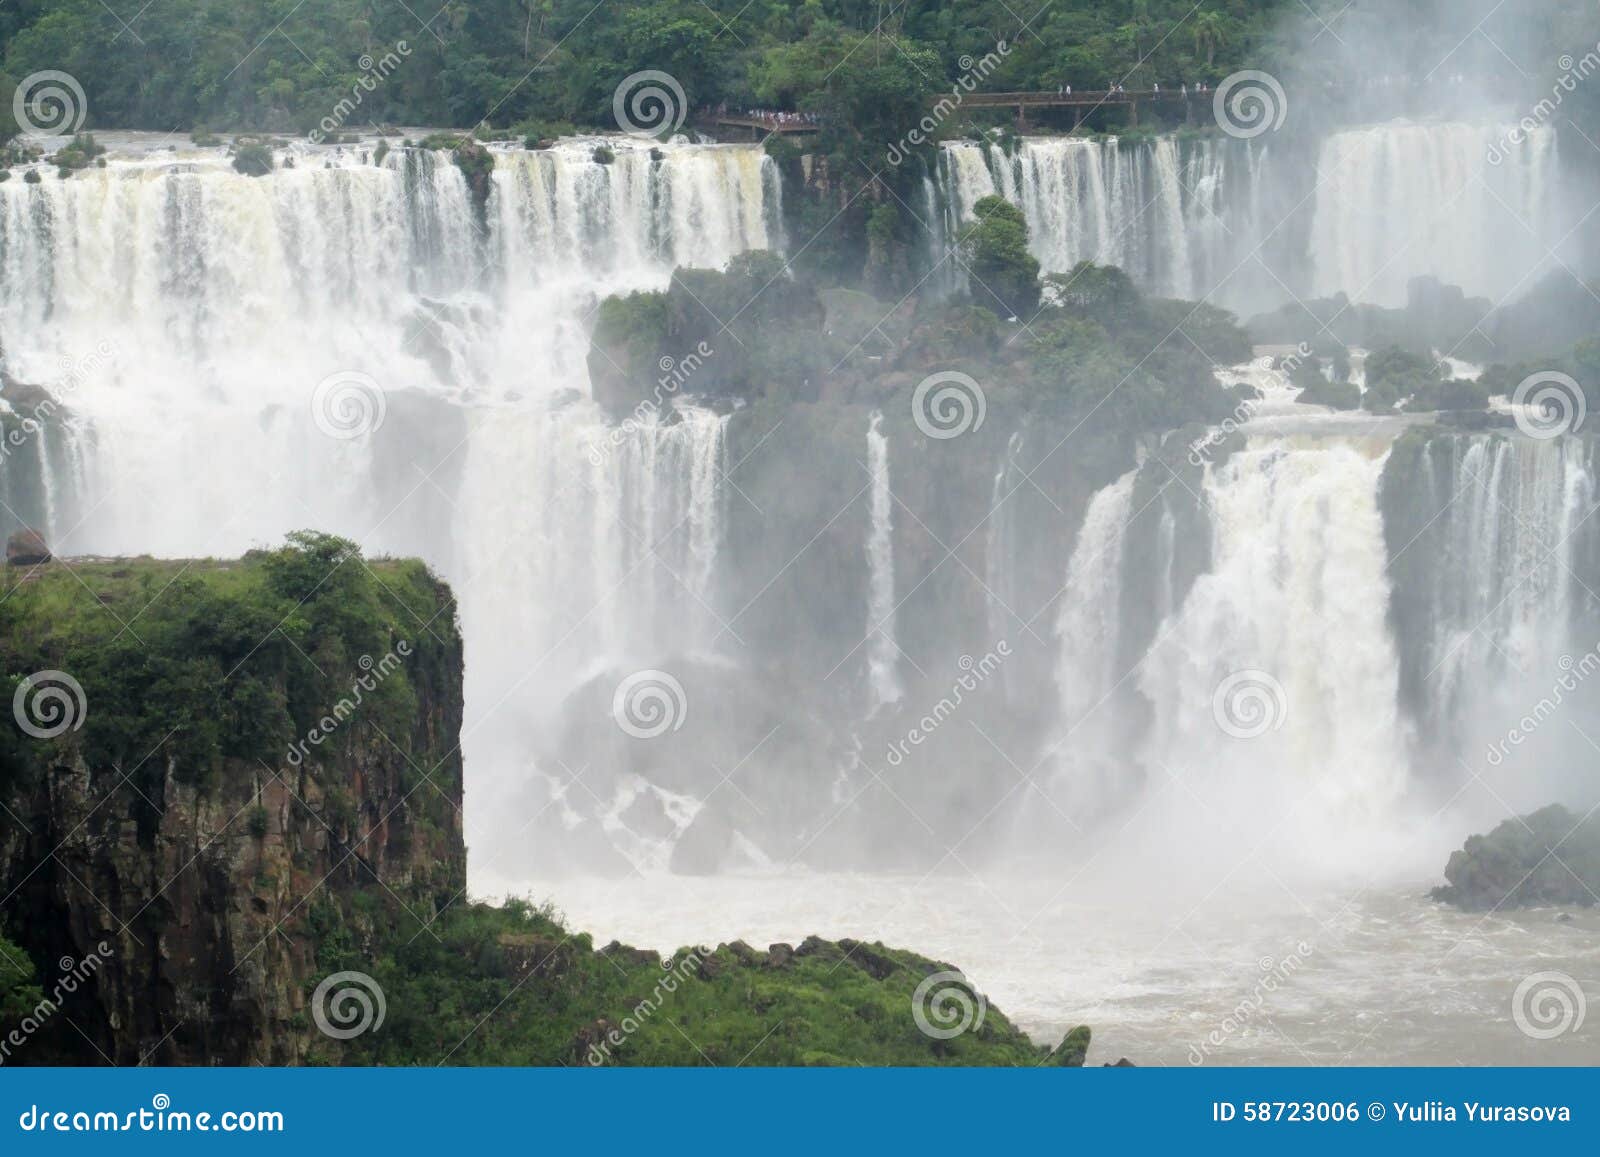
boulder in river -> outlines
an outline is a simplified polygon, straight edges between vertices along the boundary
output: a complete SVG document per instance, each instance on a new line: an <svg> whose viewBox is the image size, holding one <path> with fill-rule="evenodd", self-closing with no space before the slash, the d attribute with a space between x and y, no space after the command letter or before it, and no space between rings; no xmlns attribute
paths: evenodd
<svg viewBox="0 0 1600 1157"><path fill-rule="evenodd" d="M1600 813L1582 817L1557 804L1527 815L1506 820L1487 834L1470 836L1462 849L1452 853L1445 870L1447 885L1432 890L1432 898L1471 910L1545 906L1594 906L1600 893Z"/></svg>

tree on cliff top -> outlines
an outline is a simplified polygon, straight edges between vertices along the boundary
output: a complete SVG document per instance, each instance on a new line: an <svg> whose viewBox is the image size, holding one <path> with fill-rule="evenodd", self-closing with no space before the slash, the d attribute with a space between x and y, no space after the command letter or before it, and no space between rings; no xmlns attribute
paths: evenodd
<svg viewBox="0 0 1600 1157"><path fill-rule="evenodd" d="M1039 261L1028 251L1028 225L1021 210L1001 197L990 195L980 199L974 206L976 219L964 228L960 242L961 261L972 279L970 291L977 304L1009 313L1026 322L1036 311L1040 300Z"/></svg>

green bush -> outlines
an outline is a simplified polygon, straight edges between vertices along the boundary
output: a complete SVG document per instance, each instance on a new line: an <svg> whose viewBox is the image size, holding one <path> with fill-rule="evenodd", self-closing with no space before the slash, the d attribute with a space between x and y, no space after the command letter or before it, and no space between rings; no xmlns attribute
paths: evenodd
<svg viewBox="0 0 1600 1157"><path fill-rule="evenodd" d="M1420 391L1426 396L1436 389L1441 379L1441 368L1432 358L1401 348L1395 344L1370 353L1365 362L1366 390L1362 399L1363 408L1385 414Z"/></svg>
<svg viewBox="0 0 1600 1157"><path fill-rule="evenodd" d="M1359 409L1362 404L1361 390L1355 384L1347 382L1330 382L1323 380L1306 386L1295 400L1305 404L1326 406L1341 411Z"/></svg>
<svg viewBox="0 0 1600 1157"><path fill-rule="evenodd" d="M971 280L970 293L976 304L1029 321L1040 301L1039 262L1028 250L1028 226L1022 211L1001 197L991 195L981 198L974 206L975 219L963 227L959 242L962 262Z"/></svg>
<svg viewBox="0 0 1600 1157"><path fill-rule="evenodd" d="M271 148L264 144L255 142L236 144L232 162L233 168L240 173L252 177L266 176L274 170L274 158Z"/></svg>

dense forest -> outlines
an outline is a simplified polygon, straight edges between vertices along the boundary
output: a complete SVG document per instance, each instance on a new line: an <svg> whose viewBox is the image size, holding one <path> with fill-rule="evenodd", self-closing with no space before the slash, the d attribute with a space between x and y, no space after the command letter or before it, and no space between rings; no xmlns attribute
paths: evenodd
<svg viewBox="0 0 1600 1157"><path fill-rule="evenodd" d="M413 7L397 0L272 0L244 5L225 0L167 0L127 20L96 0L19 0L0 9L6 70L14 79L50 67L78 76L88 89L94 127L308 129L361 81L362 63L405 41L411 55L367 107L373 120L400 124L507 125L532 117L608 126L613 91L621 77L646 68L669 72L694 102L796 108L856 97L909 95L948 86L963 56L983 57L1001 40L1015 46L996 85L1026 87L1075 82L1082 88L1160 78L1214 79L1236 66L1285 6L1280 0L1229 0L1184 20L1194 6L1186 0L1065 0L1044 7L1032 21L1001 0L886 3L861 0L811 0L801 3L677 0L475 0Z"/></svg>
<svg viewBox="0 0 1600 1157"><path fill-rule="evenodd" d="M849 124L852 133L869 135L886 120L908 125L911 112L1004 42L1007 50L983 87L994 90L1214 83L1240 67L1266 67L1325 83L1377 77L1387 70L1433 79L1436 66L1537 94L1547 92L1559 56L1595 45L1593 4L1555 0L1538 28L1481 0L1334 3L1329 0L1033 0L1021 5L1005 0L448 0L438 8L395 0L166 0L140 7L89 0L14 0L0 7L0 67L12 83L42 70L66 71L87 90L88 128L310 130L393 53L398 61L364 97L354 128L380 124L502 128L532 122L611 128L613 94L621 78L644 69L666 71L682 86L689 103L811 111ZM1402 41L1392 31L1401 26L1436 30Z"/></svg>

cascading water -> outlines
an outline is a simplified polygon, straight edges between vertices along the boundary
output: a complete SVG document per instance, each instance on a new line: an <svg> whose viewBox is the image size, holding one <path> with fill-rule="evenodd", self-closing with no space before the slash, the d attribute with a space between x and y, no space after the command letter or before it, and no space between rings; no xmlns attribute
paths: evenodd
<svg viewBox="0 0 1600 1157"><path fill-rule="evenodd" d="M1213 569L1197 579L1182 607L1160 628L1140 685L1156 710L1148 757L1171 774L1199 774L1209 784L1228 767L1233 789L1296 806L1307 799L1348 818L1369 820L1390 814L1405 784L1405 747L1397 694L1397 657L1385 618L1388 605L1387 557L1377 496L1388 438L1259 438L1207 473L1206 492L1213 517Z"/></svg>
<svg viewBox="0 0 1600 1157"><path fill-rule="evenodd" d="M584 674L610 662L648 666L665 654L710 652L721 627L718 557L723 533L726 417L678 400L667 412L612 426L587 397L588 320L603 294L663 287L676 265L719 266L743 250L781 245L776 167L755 148L611 142L613 162L596 162L593 142L567 142L542 152L500 151L483 212L447 153L395 149L378 165L354 148L296 150L293 165L257 180L234 173L218 150L175 155L114 134L109 165L70 178L0 185L0 337L10 375L58 390L73 419L38 441L51 545L64 552L232 555L306 525L347 535L371 550L422 554L454 583L470 651L463 749L474 769L469 828L493 826L494 805L529 779L533 732ZM22 487L10 460L0 464L9 493Z"/></svg>
<svg viewBox="0 0 1600 1157"><path fill-rule="evenodd" d="M1274 162L1271 147L1260 141L1158 139L1135 143L1077 138L1023 138L1011 149L958 141L940 150L934 259L943 258L979 198L996 193L1019 205L1030 223L1030 247L1046 272L1065 272L1082 259L1121 267L1150 293L1210 301L1245 313L1267 309L1298 296L1330 296L1343 291L1354 301L1403 306L1409 279L1426 274L1497 302L1530 283L1573 224L1560 201L1560 173L1554 129L1540 126L1514 145L1503 128L1492 124L1394 123L1333 132L1323 141L1315 166Z"/></svg>
<svg viewBox="0 0 1600 1157"><path fill-rule="evenodd" d="M41 522L62 551L228 555L309 525L351 535L370 549L424 554L455 583L472 652L465 738L481 799L526 780L525 756L575 685L616 666L648 667L674 656L722 661L731 649L724 558L728 417L683 402L632 423L608 424L587 395L587 321L601 292L662 286L675 264L718 265L742 249L778 245L776 168L755 149L617 144L614 164L597 163L588 144L499 153L490 198L482 208L444 155L400 149L375 166L353 150L301 151L295 166L258 180L236 175L216 153L117 152L105 170L0 187L0 333L10 374L56 389L74 415L0 463L0 496ZM1273 749L1353 807L1376 807L1406 764L1382 619L1390 600L1381 562L1374 571L1372 493L1384 453L1360 438L1268 442L1258 425L1256 443L1208 472L1214 559L1174 566L1193 530L1163 499L1136 556L1125 553L1132 475L1094 497L1066 574L1069 589L1058 610L1060 711L1049 739L1069 736L1054 782L1104 800L1126 766L1238 757L1226 735L1195 745L1219 662L1273 673L1294 713L1250 757ZM1406 582L1435 598L1425 661L1398 665L1427 675L1427 720L1458 720L1475 709L1469 684L1503 655L1536 669L1570 641L1549 624L1576 622L1578 556L1545 557L1591 506L1594 471L1574 443L1534 444L1484 435L1427 475L1440 496L1457 492L1469 466L1486 480L1483 499L1437 520L1461 573ZM945 148L943 181L965 206L990 187L1019 196L1061 264L1113 240L1148 278L1202 281L1217 264L1201 202L1233 204L1241 171L1260 184L1265 154L1223 142L1122 146L1068 139L1023 143L1015 157L960 144ZM873 478L864 551L870 622L868 677L875 708L903 703L888 438L877 415L865 434ZM1020 430L994 477L984 596L990 640L1018 636L1038 581L1033 520L1050 515L1045 501L1019 522ZM367 437L345 438L309 400L327 378L366 379L382 401ZM1163 620L1139 676L1093 711L1145 648L1151 619ZM1373 724L1368 742L1335 732L1332 704ZM1329 658L1314 624L1329 622L1358 643ZM1004 665L1008 698L1022 705L1031 685L1020 662ZM1127 554L1150 589L1114 599ZM1123 757L1134 722L1155 728L1149 745ZM1328 788L1330 759L1353 770ZM1492 584L1520 577L1519 597ZM1581 533L1566 550L1593 550Z"/></svg>
<svg viewBox="0 0 1600 1157"><path fill-rule="evenodd" d="M1260 186L1268 167L1266 152L1239 143L1203 141L1182 144L1171 138L1136 144L1068 138L1024 138L1011 153L995 146L953 142L940 152L940 182L945 194L935 250L938 257L983 196L998 194L1020 206L1029 222L1031 248L1046 272L1066 272L1083 259L1121 267L1151 293L1196 298L1233 280L1236 295L1255 293L1254 271L1238 268L1246 254L1264 239L1258 234Z"/></svg>
<svg viewBox="0 0 1600 1157"><path fill-rule="evenodd" d="M1324 142L1317 164L1317 188L1310 240L1313 292L1322 297L1345 291L1352 300L1394 306L1405 304L1407 281L1424 273L1496 302L1514 294L1551 262L1547 254L1566 232L1556 201L1559 165L1555 129L1544 125L1524 134L1520 144L1511 144L1504 130L1494 125L1397 123L1334 133Z"/></svg>
<svg viewBox="0 0 1600 1157"><path fill-rule="evenodd" d="M869 536L867 546L869 585L868 629L872 636L869 652L869 683L876 709L898 702L902 695L897 669L899 655L895 629L896 601L888 440L882 430L883 414L874 411L867 434L868 462L872 478Z"/></svg>
<svg viewBox="0 0 1600 1157"><path fill-rule="evenodd" d="M994 475L989 504L988 537L985 553L987 619L990 638L1003 639L1014 629L1014 612L1010 609L1018 605L1018 549L1022 529L1019 525L1018 503L1009 501L1025 473L1017 462L1026 438L1025 430L1018 429L1009 436L1002 459ZM1008 670L1002 677L1009 695L1011 684Z"/></svg>
<svg viewBox="0 0 1600 1157"><path fill-rule="evenodd" d="M1131 471L1095 494L1089 505L1068 568L1056 626L1060 646L1057 676L1062 733L1055 739L1055 790L1070 815L1098 808L1114 796L1120 771L1126 768L1122 743L1119 686L1129 672L1119 669L1122 609L1123 555L1138 470Z"/></svg>
<svg viewBox="0 0 1600 1157"><path fill-rule="evenodd" d="M1600 529L1594 525L1597 467L1591 441L1570 436L1547 440L1489 434L1435 436L1413 451L1386 494L1387 531L1394 563L1404 698L1419 720L1425 745L1448 783L1482 775L1502 798L1531 807L1580 783L1593 757L1585 735L1600 735L1600 680L1591 680L1600 664L1600 606L1591 577L1600 559Z"/></svg>

